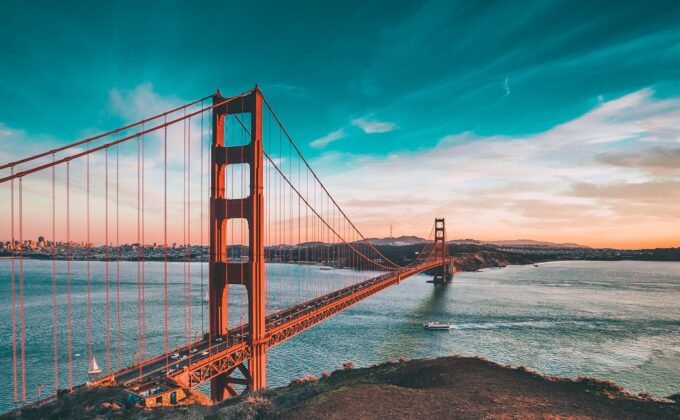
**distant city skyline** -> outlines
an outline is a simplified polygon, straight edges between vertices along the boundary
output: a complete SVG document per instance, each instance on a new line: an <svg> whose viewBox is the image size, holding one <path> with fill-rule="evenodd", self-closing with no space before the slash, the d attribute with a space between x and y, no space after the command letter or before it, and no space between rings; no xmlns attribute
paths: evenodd
<svg viewBox="0 0 680 420"><path fill-rule="evenodd" d="M426 236L435 217L446 217L450 236L491 241L524 238L545 241L582 243L593 247L642 248L680 246L680 28L680 5L677 1L621 2L554 1L548 2L458 2L454 1L309 3L299 7L283 4L213 2L198 9L187 3L141 4L126 1L97 5L77 1L67 8L58 3L5 1L0 19L0 53L5 58L0 65L0 164L120 126L220 90L225 94L236 94L259 83L307 158L348 215L366 236L384 236L392 224L395 234ZM82 177L74 181L72 240L85 241L84 221ZM157 213L158 195L148 191L146 242L161 242L161 225L150 216ZM122 241L135 242L136 224L134 203L122 203ZM51 230L49 219L25 228L24 237ZM248 41L224 43L224 26ZM1 186L0 199L3 215L8 213L8 186ZM29 190L24 198L37 207L49 205L45 197L32 197ZM192 235L200 235L198 203L192 217ZM0 219L0 236L9 237L9 221ZM103 221L93 218L92 229L100 239ZM128 195L134 194L134 182L127 180L122 184ZM148 174L148 185L158 185L158 172ZM192 185L193 200L199 200L199 181ZM132 164L132 153L123 152L123 165ZM56 236L65 240L62 216ZM57 210L63 217L64 199L58 198ZM218 16L218 25L206 25ZM181 188L169 192L180 197Z"/></svg>
<svg viewBox="0 0 680 420"><path fill-rule="evenodd" d="M36 240L29 238L25 238L21 241L16 237L14 241L8 240L0 240L0 251L12 250L17 251L22 248L20 244L26 249L49 252L53 246L62 247L105 249L107 244L100 242L72 241L68 242L58 240L54 242L50 239L40 235ZM564 243L548 241L538 241L526 238L487 240L480 240L472 238L448 238L447 243L455 244L491 245L501 247L510 247L517 246L521 247L570 248L595 248L584 244L572 243ZM393 246L412 245L425 242L432 242L432 238L424 238L414 235L403 235L401 236L391 236L366 238L366 241L376 245L386 245ZM197 242L168 242L166 246L163 242L144 242L142 247L162 249L166 247L170 249L182 249L186 247L207 248L210 244ZM287 242L266 242L265 247L275 247L279 246L286 247L311 244L335 244L339 242L326 242L320 239L319 241ZM140 247L140 242L109 242L108 248L136 248ZM248 247L242 243L229 243L229 247ZM629 249L646 249L643 247ZM609 248L616 249L609 247L601 247L601 249ZM668 248L666 247L654 247L658 248ZM364 242L363 239L357 242Z"/></svg>

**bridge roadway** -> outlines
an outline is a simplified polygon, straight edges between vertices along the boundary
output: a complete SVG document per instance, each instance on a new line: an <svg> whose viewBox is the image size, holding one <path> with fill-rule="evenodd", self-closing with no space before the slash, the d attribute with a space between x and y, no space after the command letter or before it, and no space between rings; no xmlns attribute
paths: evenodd
<svg viewBox="0 0 680 420"><path fill-rule="evenodd" d="M92 383L117 383L133 389L137 385L151 381L169 378L184 386L196 386L209 380L221 373L230 373L249 358L248 326L244 324L233 328L226 335L210 337L206 334L201 340L173 350L167 356L167 366L165 354L146 360L139 364L133 365L96 380ZM338 290L280 311L266 317L267 347L272 347L374 294L411 276L451 262L449 257L444 260L427 260L418 266L387 272L374 278Z"/></svg>

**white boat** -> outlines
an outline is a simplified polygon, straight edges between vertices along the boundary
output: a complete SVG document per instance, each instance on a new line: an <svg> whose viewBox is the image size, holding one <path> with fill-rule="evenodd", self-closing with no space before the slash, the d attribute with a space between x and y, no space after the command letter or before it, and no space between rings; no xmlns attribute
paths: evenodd
<svg viewBox="0 0 680 420"><path fill-rule="evenodd" d="M88 369L88 374L91 375L97 375L101 373L101 370L96 361L96 358L93 356L90 362L90 365Z"/></svg>
<svg viewBox="0 0 680 420"><path fill-rule="evenodd" d="M423 324L424 328L430 330L448 330L451 328L451 324L447 322L431 321L428 322Z"/></svg>
<svg viewBox="0 0 680 420"><path fill-rule="evenodd" d="M203 300L205 302L209 302L209 290L207 290Z"/></svg>

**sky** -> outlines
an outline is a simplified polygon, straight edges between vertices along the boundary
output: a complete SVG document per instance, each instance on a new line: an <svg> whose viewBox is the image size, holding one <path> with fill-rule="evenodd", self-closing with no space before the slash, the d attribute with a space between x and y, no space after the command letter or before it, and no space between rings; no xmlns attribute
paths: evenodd
<svg viewBox="0 0 680 420"><path fill-rule="evenodd" d="M395 235L427 235L435 217L447 218L448 237L496 240L525 238L620 248L680 246L680 3L676 1L539 1L207 2L49 2L4 0L0 22L0 163L114 128L220 90L226 95L240 93L258 83L315 170L352 220L366 236L387 236L391 225Z"/></svg>

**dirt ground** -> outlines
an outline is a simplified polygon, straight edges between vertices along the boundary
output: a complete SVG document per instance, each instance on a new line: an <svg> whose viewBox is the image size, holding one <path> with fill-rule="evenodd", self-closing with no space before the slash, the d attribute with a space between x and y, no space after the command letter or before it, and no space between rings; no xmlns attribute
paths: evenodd
<svg viewBox="0 0 680 420"><path fill-rule="evenodd" d="M341 385L343 372L336 372L328 381L339 385L283 413L282 419L410 419L419 418L448 419L511 418L534 419L540 418L619 419L680 419L680 405L632 395L610 382L590 379L570 380L543 377L527 370L504 367L481 359L451 357L431 360L419 360L358 370L370 376L365 384ZM358 382L349 378L349 382Z"/></svg>

